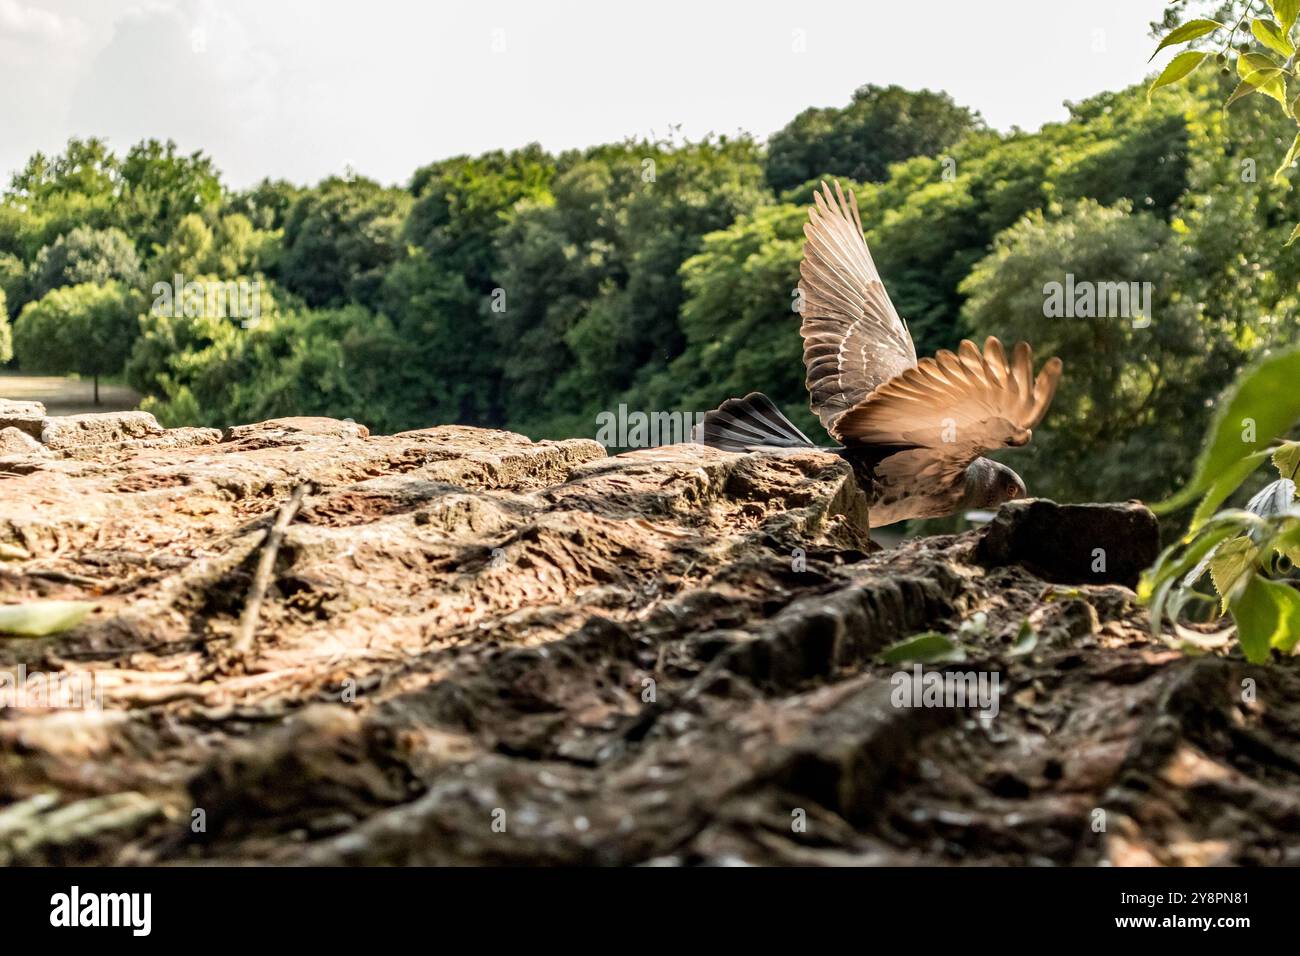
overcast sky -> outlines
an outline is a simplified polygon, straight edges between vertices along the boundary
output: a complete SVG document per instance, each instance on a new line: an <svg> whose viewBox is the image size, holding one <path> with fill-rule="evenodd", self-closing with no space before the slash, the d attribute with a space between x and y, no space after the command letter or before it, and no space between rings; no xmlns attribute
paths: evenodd
<svg viewBox="0 0 1300 956"><path fill-rule="evenodd" d="M102 136L118 151L145 137L172 138L186 151L201 149L213 156L230 184L243 187L267 175L308 183L349 167L387 183L404 183L415 167L438 158L536 142L555 150L666 132L674 124L688 137L745 130L764 138L808 106L844 105L855 87L868 82L945 90L999 128L1033 128L1066 115L1062 103L1135 82L1148 71L1149 27L1165 0L858 0L854 2L671 0L520 0L0 0L0 171L4 184L33 151L58 151L70 136Z"/></svg>

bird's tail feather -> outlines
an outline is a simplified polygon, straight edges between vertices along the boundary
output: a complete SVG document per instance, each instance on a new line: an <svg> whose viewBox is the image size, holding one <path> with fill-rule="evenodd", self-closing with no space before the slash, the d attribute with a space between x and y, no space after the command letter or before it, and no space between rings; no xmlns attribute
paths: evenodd
<svg viewBox="0 0 1300 956"><path fill-rule="evenodd" d="M692 437L693 441L722 450L740 452L767 447L816 447L793 423L789 421L768 397L755 391L739 399L729 399L716 409L705 414L701 422L695 426Z"/></svg>

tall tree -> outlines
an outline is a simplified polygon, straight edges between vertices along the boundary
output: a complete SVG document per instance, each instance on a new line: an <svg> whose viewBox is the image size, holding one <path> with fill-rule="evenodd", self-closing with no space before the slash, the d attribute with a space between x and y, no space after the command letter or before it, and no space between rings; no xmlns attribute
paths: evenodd
<svg viewBox="0 0 1300 956"><path fill-rule="evenodd" d="M116 282L103 285L88 283L55 289L39 300L24 307L13 329L14 351L24 370L91 375L94 380L94 403L99 404L99 377L121 371L138 332L137 318L143 301L139 293Z"/></svg>
<svg viewBox="0 0 1300 956"><path fill-rule="evenodd" d="M118 204L119 222L135 239L142 251L151 252L155 246L163 244L180 221L187 215L198 213L213 213L224 197L219 175L210 158L198 151L187 155L178 153L176 144L170 141L164 143L151 139L132 147L120 165L120 199Z"/></svg>
<svg viewBox="0 0 1300 956"><path fill-rule="evenodd" d="M946 92L910 91L895 85L884 87L868 84L856 90L848 107L809 108L770 138L766 168L767 181L778 193L820 176L839 176L861 181L883 181L891 163L919 155L932 156L954 144L965 134L983 125L979 115L955 103Z"/></svg>

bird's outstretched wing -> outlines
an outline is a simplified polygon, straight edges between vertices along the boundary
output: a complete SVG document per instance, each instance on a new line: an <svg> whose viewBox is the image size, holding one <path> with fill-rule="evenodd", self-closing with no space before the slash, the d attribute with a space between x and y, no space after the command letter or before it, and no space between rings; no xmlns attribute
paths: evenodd
<svg viewBox="0 0 1300 956"><path fill-rule="evenodd" d="M1035 378L1031 348L1025 342L1017 343L1009 361L999 340L991 335L985 342L983 353L969 340L963 340L957 353L942 349L934 358L926 358L882 385L837 420L831 434L845 443L923 448L933 453L928 458L950 460L949 467L964 466L983 452L1001 447L1025 445L1033 435L1031 431L1043 418L1054 396L1063 366L1059 358L1050 358Z"/></svg>
<svg viewBox="0 0 1300 956"><path fill-rule="evenodd" d="M915 347L907 329L888 296L865 241L855 195L850 191L847 203L837 181L834 194L824 181L804 227L806 239L800 271L801 323L807 384L812 408L829 432L842 415L865 399L874 389L917 364Z"/></svg>

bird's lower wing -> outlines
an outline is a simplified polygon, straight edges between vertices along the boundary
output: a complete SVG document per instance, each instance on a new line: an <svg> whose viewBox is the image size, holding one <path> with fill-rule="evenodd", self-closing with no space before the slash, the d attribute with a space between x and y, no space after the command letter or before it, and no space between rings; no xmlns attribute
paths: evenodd
<svg viewBox="0 0 1300 956"><path fill-rule="evenodd" d="M847 444L915 446L929 450L934 460L947 460L962 467L987 450L1026 444L1032 436L1032 428L1042 420L1054 395L1063 367L1058 357L1049 360L1035 379L1030 346L1018 342L1009 361L998 339L989 336L982 353L971 341L962 341L957 354L944 350L893 377L836 420L831 434Z"/></svg>

